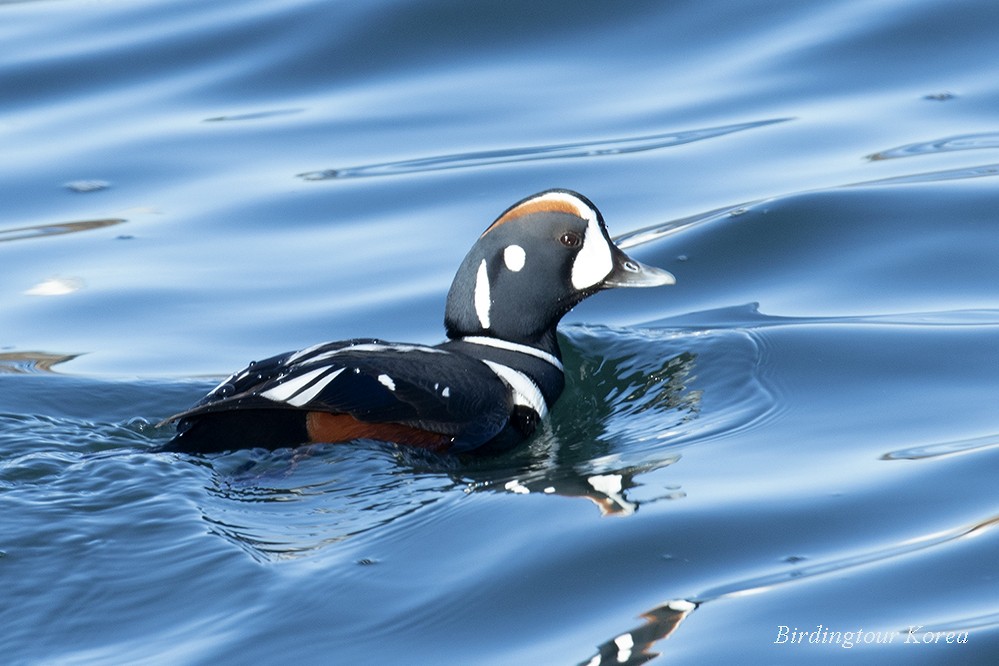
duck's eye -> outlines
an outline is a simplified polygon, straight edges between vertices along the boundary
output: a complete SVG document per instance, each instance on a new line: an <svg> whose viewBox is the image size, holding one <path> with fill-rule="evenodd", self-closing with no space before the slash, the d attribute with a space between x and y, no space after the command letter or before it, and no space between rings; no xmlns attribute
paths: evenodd
<svg viewBox="0 0 999 666"><path fill-rule="evenodd" d="M580 246L582 242L580 235L572 231L563 233L559 239L559 240L563 245L569 248L575 248Z"/></svg>

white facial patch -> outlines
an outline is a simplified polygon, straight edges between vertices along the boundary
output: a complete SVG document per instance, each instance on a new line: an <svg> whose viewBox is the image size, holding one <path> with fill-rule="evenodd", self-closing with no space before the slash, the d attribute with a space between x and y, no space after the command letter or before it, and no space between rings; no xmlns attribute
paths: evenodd
<svg viewBox="0 0 999 666"><path fill-rule="evenodd" d="M482 327L487 330L490 326L490 310L491 306L490 287L487 270L487 261L483 259L477 271L474 294L474 303L476 314Z"/></svg>
<svg viewBox="0 0 999 666"><path fill-rule="evenodd" d="M389 375L385 374L381 374L376 378L381 384L385 386L391 391L395 391L396 387L393 379Z"/></svg>
<svg viewBox="0 0 999 666"><path fill-rule="evenodd" d="M513 244L505 248L503 255L505 264L508 269L513 272L518 272L524 267L526 259L526 254L523 248L519 245Z"/></svg>
<svg viewBox="0 0 999 666"><path fill-rule="evenodd" d="M576 289L583 290L597 284L609 275L613 267L613 261L609 244L601 231L597 218L590 210L586 218L588 222L585 232L582 246L574 260L571 275L571 282Z"/></svg>

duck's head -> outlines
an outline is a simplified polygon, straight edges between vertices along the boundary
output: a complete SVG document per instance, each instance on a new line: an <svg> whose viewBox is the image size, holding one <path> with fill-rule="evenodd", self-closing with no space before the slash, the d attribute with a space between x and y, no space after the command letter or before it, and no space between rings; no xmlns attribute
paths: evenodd
<svg viewBox="0 0 999 666"><path fill-rule="evenodd" d="M611 241L599 210L586 198L572 190L552 189L530 196L508 208L485 231L467 254L456 275L448 295L445 318L448 337L489 336L520 343L537 345L554 330L560 319L583 299L603 289L619 287L648 287L675 284L675 277L665 270L645 265L629 257Z"/></svg>

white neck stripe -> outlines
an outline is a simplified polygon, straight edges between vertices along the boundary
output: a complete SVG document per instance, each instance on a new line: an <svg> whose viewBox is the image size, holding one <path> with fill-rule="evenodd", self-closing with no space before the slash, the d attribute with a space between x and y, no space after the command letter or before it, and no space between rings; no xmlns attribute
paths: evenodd
<svg viewBox="0 0 999 666"><path fill-rule="evenodd" d="M482 361L512 390L515 404L529 407L535 411L542 420L548 415L548 408L542 393L534 381L523 373L501 364L489 361Z"/></svg>
<svg viewBox="0 0 999 666"><path fill-rule="evenodd" d="M525 354L533 356L547 362L561 371L564 371L563 365L559 359L553 355L542 350L526 345L509 341L483 336L467 336L459 339L465 342L498 348Z"/></svg>

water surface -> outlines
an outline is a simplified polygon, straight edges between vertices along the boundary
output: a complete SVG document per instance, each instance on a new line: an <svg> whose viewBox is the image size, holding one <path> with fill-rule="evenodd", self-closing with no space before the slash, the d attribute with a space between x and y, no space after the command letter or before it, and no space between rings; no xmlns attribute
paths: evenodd
<svg viewBox="0 0 999 666"><path fill-rule="evenodd" d="M637 2L626 6L515 2L489 7L439 0L364 3L33 0L0 4L0 145L0 267L0 505L7 522L0 543L0 644L9 663L560 663L729 662L992 663L999 652L998 412L999 262L997 8L985 2ZM441 340L444 297L455 269L474 239L510 202L557 185L593 198L628 252L677 275L675 288L600 294L576 308L561 330L569 387L539 435L503 457L467 462L373 443L197 457L151 453L171 435L153 424L189 405L246 361L326 340L361 336L429 343Z"/></svg>

